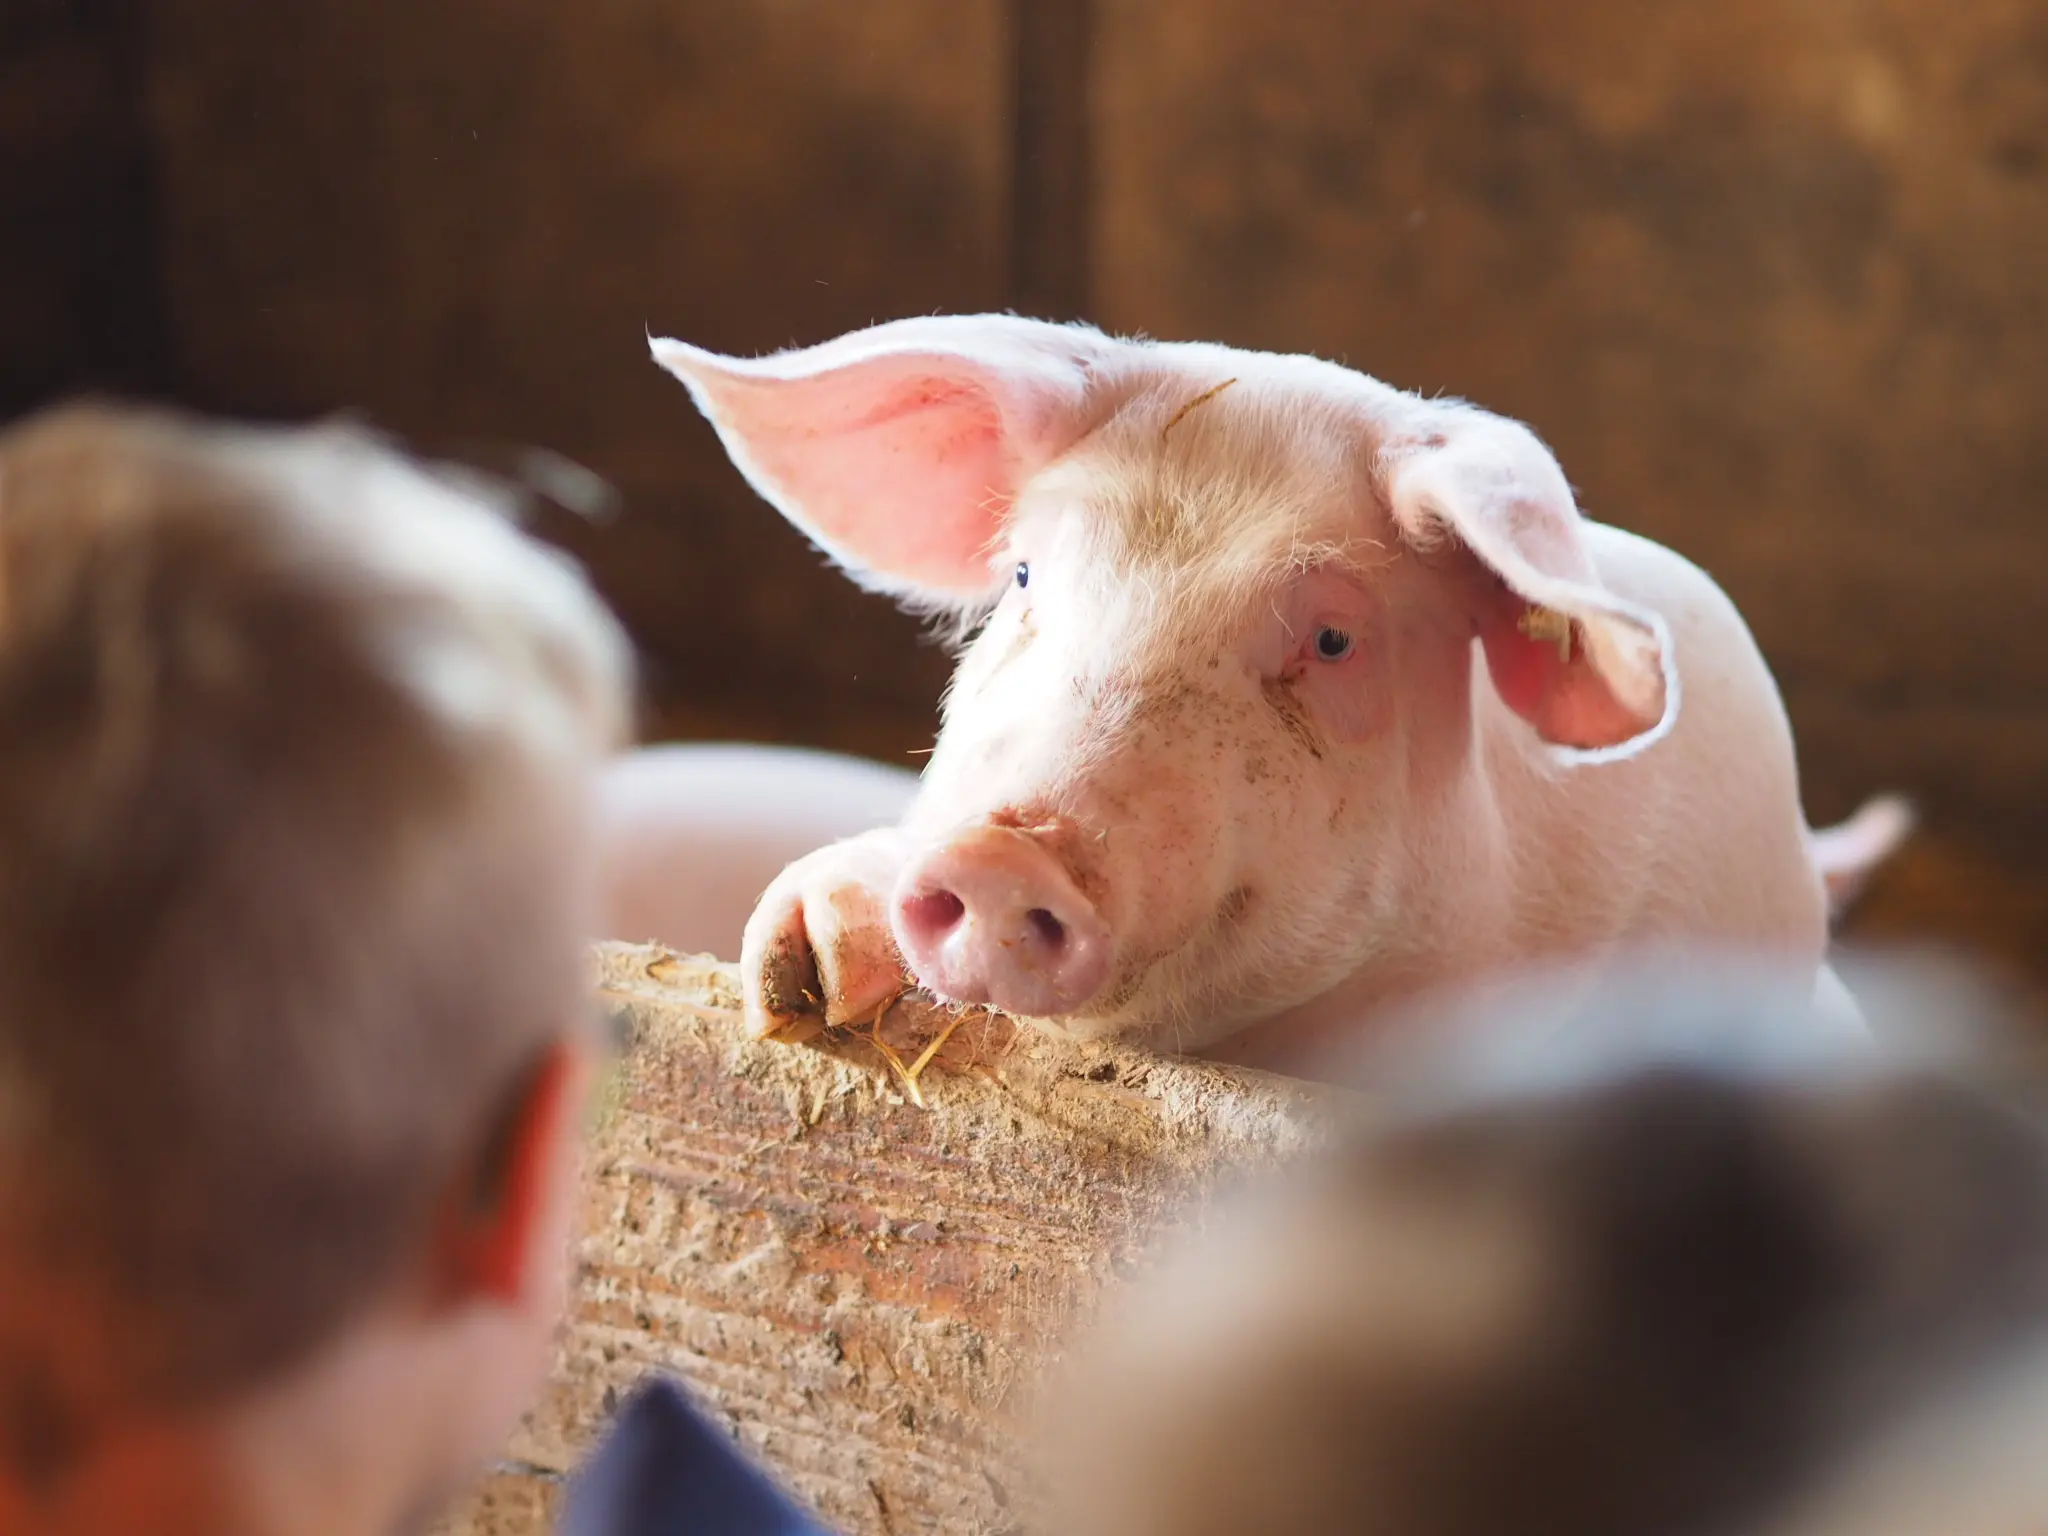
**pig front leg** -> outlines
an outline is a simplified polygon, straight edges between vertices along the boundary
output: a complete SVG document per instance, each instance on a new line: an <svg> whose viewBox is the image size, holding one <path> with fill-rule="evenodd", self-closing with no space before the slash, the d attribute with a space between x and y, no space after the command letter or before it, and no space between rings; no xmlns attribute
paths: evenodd
<svg viewBox="0 0 2048 1536"><path fill-rule="evenodd" d="M836 1026L873 1014L910 984L889 923L890 898L906 858L906 842L897 828L885 828L831 844L790 864L768 887L747 922L742 943L741 967L747 1025L756 1038L774 1034L810 1015Z"/></svg>

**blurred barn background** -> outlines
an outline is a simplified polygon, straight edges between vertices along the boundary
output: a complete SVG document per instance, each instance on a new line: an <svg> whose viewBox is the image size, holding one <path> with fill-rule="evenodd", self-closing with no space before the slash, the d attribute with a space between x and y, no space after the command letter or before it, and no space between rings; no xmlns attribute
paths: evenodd
<svg viewBox="0 0 2048 1536"><path fill-rule="evenodd" d="M1719 577L1749 616L1790 700L1814 817L1834 818L1879 787L1913 791L1929 827L1867 899L1858 933L1951 940L2048 978L2048 6L2021 0L1686 0L1640 7L1589 0L213 0L0 0L0 405L10 415L88 387L273 418L353 409L427 447L497 464L540 444L599 471L620 493L610 520L544 524L588 562L645 647L660 733L814 742L899 761L929 740L946 661L881 601L858 595L746 490L681 391L647 360L645 330L752 353L911 313L1010 308L1128 331L1333 355L1403 386L1456 393L1530 421L1555 447L1591 513L1674 544Z"/></svg>

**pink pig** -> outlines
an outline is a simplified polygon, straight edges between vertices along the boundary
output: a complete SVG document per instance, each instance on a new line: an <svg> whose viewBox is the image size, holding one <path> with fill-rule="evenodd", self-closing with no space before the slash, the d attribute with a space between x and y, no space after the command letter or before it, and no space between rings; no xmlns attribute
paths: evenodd
<svg viewBox="0 0 2048 1536"><path fill-rule="evenodd" d="M655 358L684 382L755 489L854 577L967 636L933 756L900 824L834 842L787 865L755 906L741 948L748 1019L766 1034L821 1002L833 1023L862 1018L912 980L940 998L1058 1022L1077 1035L1139 1034L1160 1045L1276 1066L1416 992L1548 961L1666 943L1775 955L1838 990L1825 961L1831 883L1846 895L1906 831L1902 806L1886 800L1825 835L1805 826L1788 723L1772 678L1737 610L1708 576L1669 549L1581 516L1559 464L1525 426L1462 403L1425 399L1314 358L1115 339L1088 328L981 315L900 321L755 361L655 340Z"/></svg>

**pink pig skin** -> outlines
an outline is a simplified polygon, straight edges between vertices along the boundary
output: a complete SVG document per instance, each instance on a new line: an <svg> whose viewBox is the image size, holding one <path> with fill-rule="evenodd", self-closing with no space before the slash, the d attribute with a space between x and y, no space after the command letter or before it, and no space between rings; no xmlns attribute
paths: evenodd
<svg viewBox="0 0 2048 1536"><path fill-rule="evenodd" d="M1802 815L1790 729L1772 678L1739 614L1710 578L1669 549L1582 517L1554 457L1523 426L1458 402L1424 399L1315 358L1113 339L1091 329L984 315L900 321L756 361L655 341L756 489L860 582L950 624L962 645L937 747L900 823L818 848L775 876L747 922L741 955L750 1023L768 1033L821 997L833 1021L860 1018L911 979L942 998L1047 1019L1081 1036L1139 1035L1158 1045L1284 1067L1418 992L1648 945L1761 955L1801 969L1851 1008L1825 963L1831 885L1847 892L1905 833L1896 802L1817 840Z"/></svg>

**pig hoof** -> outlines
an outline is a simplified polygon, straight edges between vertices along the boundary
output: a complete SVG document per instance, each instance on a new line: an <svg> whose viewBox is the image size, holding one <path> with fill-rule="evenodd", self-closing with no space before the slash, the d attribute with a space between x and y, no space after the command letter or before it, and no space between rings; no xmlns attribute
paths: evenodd
<svg viewBox="0 0 2048 1536"><path fill-rule="evenodd" d="M907 987L902 960L888 926L886 896L897 870L893 830L866 835L830 846L793 863L769 886L748 925L741 958L749 1028L756 1038L784 1035L808 1021L811 1027L838 1027L865 1019Z"/></svg>
<svg viewBox="0 0 2048 1536"><path fill-rule="evenodd" d="M760 1002L749 1021L757 1038L793 1032L808 1016L822 1022L825 1009L825 994L815 955L807 939L800 934L784 933L773 942L760 970Z"/></svg>

